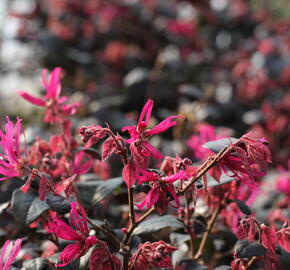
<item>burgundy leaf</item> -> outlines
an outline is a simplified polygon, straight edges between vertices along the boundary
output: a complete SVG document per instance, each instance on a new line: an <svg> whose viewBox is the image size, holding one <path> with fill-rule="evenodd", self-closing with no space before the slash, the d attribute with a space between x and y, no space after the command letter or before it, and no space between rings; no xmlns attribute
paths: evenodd
<svg viewBox="0 0 290 270"><path fill-rule="evenodd" d="M263 245L267 248L273 253L275 253L275 251L277 243L277 239L276 232L267 226L263 224L261 226L262 234L261 236Z"/></svg>
<svg viewBox="0 0 290 270"><path fill-rule="evenodd" d="M129 161L124 167L122 171L122 175L124 180L129 188L131 188L134 184L136 182L135 171L135 165L133 161Z"/></svg>
<svg viewBox="0 0 290 270"><path fill-rule="evenodd" d="M102 241L99 240L98 243L100 246L94 248L91 255L90 260L89 269L92 270L116 270L121 269L121 263L119 259L113 254L111 254L106 243Z"/></svg>
<svg viewBox="0 0 290 270"><path fill-rule="evenodd" d="M116 143L114 138L110 137L103 143L102 148L102 161L104 161L116 151L117 149Z"/></svg>
<svg viewBox="0 0 290 270"><path fill-rule="evenodd" d="M220 182L220 178L222 173L220 167L218 166L214 166L209 172L209 173L218 183Z"/></svg>
<svg viewBox="0 0 290 270"><path fill-rule="evenodd" d="M282 248L283 248L288 252L290 252L290 226L285 223L280 231L279 230L277 234L278 240L278 242Z"/></svg>

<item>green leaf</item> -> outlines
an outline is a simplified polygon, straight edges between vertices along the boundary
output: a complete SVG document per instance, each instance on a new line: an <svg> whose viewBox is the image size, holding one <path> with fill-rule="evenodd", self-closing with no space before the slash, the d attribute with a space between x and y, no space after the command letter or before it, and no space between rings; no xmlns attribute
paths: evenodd
<svg viewBox="0 0 290 270"><path fill-rule="evenodd" d="M148 234L159 231L160 230L166 228L170 229L172 231L182 228L184 228L184 224L176 217L172 215L164 215L162 216L154 216L140 223L138 227L133 231L133 234L137 235L142 234Z"/></svg>
<svg viewBox="0 0 290 270"><path fill-rule="evenodd" d="M79 182L77 185L80 195L84 203L91 204L93 204L105 199L108 196L113 193L114 190L120 186L123 182L122 177L116 177L118 178L114 178L106 180L91 181Z"/></svg>
<svg viewBox="0 0 290 270"><path fill-rule="evenodd" d="M26 193L23 192L19 189L17 189L13 192L12 197L12 202L11 200L12 208L13 212L19 222L23 225L27 226L30 224L44 213L49 210L49 207L46 201L42 201L40 200L37 192L33 192L29 191Z"/></svg>

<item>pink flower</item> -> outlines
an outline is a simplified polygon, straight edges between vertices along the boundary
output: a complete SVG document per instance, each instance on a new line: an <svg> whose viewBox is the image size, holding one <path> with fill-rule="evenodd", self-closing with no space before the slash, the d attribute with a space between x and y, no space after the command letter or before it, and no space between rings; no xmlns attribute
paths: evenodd
<svg viewBox="0 0 290 270"><path fill-rule="evenodd" d="M46 90L46 94L43 99L31 96L31 95L24 91L18 91L18 94L28 101L35 105L39 106L46 107L46 111L44 120L49 123L53 123L62 122L62 117L72 115L76 113L76 108L80 105L79 103L65 104L63 103L67 100L67 96L60 96L61 88L60 78L61 68L57 67L52 71L47 80L47 70L43 68L42 75L42 85Z"/></svg>
<svg viewBox="0 0 290 270"><path fill-rule="evenodd" d="M17 239L14 244L13 246L12 241L8 240L5 243L2 248L0 255L0 270L7 270L11 269L11 266L13 262L17 256L21 248L21 243L23 239ZM10 246L12 243L12 247Z"/></svg>
<svg viewBox="0 0 290 270"><path fill-rule="evenodd" d="M71 228L68 224L57 218L50 222L48 226L50 232L56 234L56 236L62 239L73 241L75 242L67 245L60 255L60 259L62 262L62 264L58 264L57 267L61 267L65 266L74 260L84 255L88 250L91 247L97 243L97 237L89 235L90 231L87 222L85 210L83 208L78 202L72 202L71 205L70 217L70 221L72 225L75 229Z"/></svg>
<svg viewBox="0 0 290 270"><path fill-rule="evenodd" d="M7 122L5 126L5 134L0 129L0 146L4 154L0 154L0 174L4 176L0 178L0 180L4 180L12 177L21 176L26 173L24 166L25 160L21 157L20 148L20 137L22 129L21 124L21 119L17 118L17 121L14 127L12 120L11 122L7 116Z"/></svg>
<svg viewBox="0 0 290 270"><path fill-rule="evenodd" d="M130 149L132 153L133 159L139 166L143 167L147 167L151 156L156 159L159 160L163 158L163 156L158 150L148 143L148 138L154 135L161 133L165 131L176 124L176 121L173 121L173 119L180 118L180 116L172 116L168 117L157 125L151 129L146 129L149 123L153 107L153 101L149 99L144 106L142 110L138 121L137 126L126 126L122 128L122 131L128 131L130 135L131 139L125 141L130 144Z"/></svg>
<svg viewBox="0 0 290 270"><path fill-rule="evenodd" d="M192 135L188 141L187 140L187 144L194 152L194 154L197 159L204 160L208 155L213 153L208 149L201 146L209 141L219 140L218 139L223 139L223 136L217 135L214 127L210 125L206 124L199 124L198 126L197 124L198 135Z"/></svg>
<svg viewBox="0 0 290 270"><path fill-rule="evenodd" d="M152 188L147 194L144 200L139 204L137 204L138 209L141 209L145 207L150 208L154 205L161 211L159 212L164 212L168 205L173 206L171 207L178 208L180 205L180 203L177 195L176 195L173 183L178 180L187 180L191 177L184 171L180 171L177 173L170 176L161 176L155 172L151 172L144 170L140 169L139 172L144 175L139 178L139 183L148 182L153 182ZM168 195L174 199L175 204L170 202Z"/></svg>

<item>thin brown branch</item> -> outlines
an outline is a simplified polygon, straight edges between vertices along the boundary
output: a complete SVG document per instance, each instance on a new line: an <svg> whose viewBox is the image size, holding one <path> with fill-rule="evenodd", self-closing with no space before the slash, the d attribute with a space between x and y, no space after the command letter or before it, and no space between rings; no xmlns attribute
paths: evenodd
<svg viewBox="0 0 290 270"><path fill-rule="evenodd" d="M129 213L129 217L131 221L131 225L132 224L134 225L136 221L135 220L135 212L134 208L133 195L133 190L132 186L130 189L128 186L128 202L130 210Z"/></svg>
<svg viewBox="0 0 290 270"><path fill-rule="evenodd" d="M201 177L209 170L214 166L218 164L224 157L232 151L232 145L235 145L241 142L238 140L233 144L223 148L221 151L214 155L208 158L198 169L198 171L196 175L190 179L188 184L181 190L177 192L178 197L179 196L182 195L187 191L188 191L191 186Z"/></svg>
<svg viewBox="0 0 290 270"><path fill-rule="evenodd" d="M127 270L128 268L128 264L130 256L130 247L128 247L129 244L131 240L132 234L135 228L151 214L155 209L155 207L152 207L139 218L134 224L132 222L130 226L130 227L126 233L121 243L121 252L119 253L123 254L123 265L122 270Z"/></svg>
<svg viewBox="0 0 290 270"><path fill-rule="evenodd" d="M203 235L202 239L197 252L194 257L195 261L196 260L200 259L204 251L207 241L212 230L214 226L218 216L221 210L223 209L225 202L226 199L223 199L218 208L216 208L209 221L208 220L207 228L204 234Z"/></svg>
<svg viewBox="0 0 290 270"><path fill-rule="evenodd" d="M255 262L257 258L256 256L252 257L251 259L248 263L244 268L244 270L246 270L250 268Z"/></svg>
<svg viewBox="0 0 290 270"><path fill-rule="evenodd" d="M125 246L126 245L130 242L131 236L135 228L151 214L155 209L155 207L150 208L148 211L146 211L133 225L132 223L126 234L122 242Z"/></svg>
<svg viewBox="0 0 290 270"><path fill-rule="evenodd" d="M115 134L108 128L108 132L109 134L114 140L117 146L122 158L123 164L124 166L129 162L128 155L126 148L120 144L119 140L117 139ZM135 214L133 198L133 190L132 186L130 189L128 186L128 195L129 213L129 217L133 226L135 223Z"/></svg>
<svg viewBox="0 0 290 270"><path fill-rule="evenodd" d="M100 226L94 223L88 218L87 217L87 222L92 226L94 230L99 231L100 231L109 238L110 242L114 247L117 250L119 250L120 246L120 241L113 235L109 229L106 230Z"/></svg>
<svg viewBox="0 0 290 270"><path fill-rule="evenodd" d="M190 252L192 256L192 259L194 256L194 238L192 230L191 216L192 214L190 209L191 197L189 192L188 191L185 195L186 199L186 219L185 224L190 237Z"/></svg>

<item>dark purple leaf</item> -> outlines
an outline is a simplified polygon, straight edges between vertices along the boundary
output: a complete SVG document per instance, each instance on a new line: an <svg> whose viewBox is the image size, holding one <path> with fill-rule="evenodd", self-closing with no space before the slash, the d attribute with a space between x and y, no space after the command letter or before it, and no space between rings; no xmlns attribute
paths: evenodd
<svg viewBox="0 0 290 270"><path fill-rule="evenodd" d="M256 242L249 243L247 240L238 240L235 246L235 252L238 258L250 258L254 256L262 256L266 253L267 249L263 246L259 244Z"/></svg>
<svg viewBox="0 0 290 270"><path fill-rule="evenodd" d="M246 203L240 200L236 200L238 199L234 200L236 204L241 211L242 212L246 215L251 215L252 213L251 209L248 207Z"/></svg>
<svg viewBox="0 0 290 270"><path fill-rule="evenodd" d="M51 210L55 211L60 214L64 214L69 212L71 208L70 206L70 202L61 196L57 195L52 195L52 194L48 196L47 197L46 201L49 206Z"/></svg>
<svg viewBox="0 0 290 270"><path fill-rule="evenodd" d="M232 138L228 139L230 138L226 138L213 141L210 141L202 145L202 147L206 148L216 153L220 152L222 149L230 145L230 139L233 144L235 142L238 140L235 138L230 137Z"/></svg>
<svg viewBox="0 0 290 270"><path fill-rule="evenodd" d="M160 230L166 228L170 228L171 232L177 229L184 228L184 224L176 217L172 215L164 215L162 216L154 216L146 220L139 224L139 226L134 230L133 234L137 235L142 234L149 234Z"/></svg>
<svg viewBox="0 0 290 270"><path fill-rule="evenodd" d="M12 198L11 205L12 203L12 209L14 214L17 219L22 225L27 226L44 213L49 210L49 207L46 201L41 201L39 197L37 192L33 192L29 191L27 193L23 193L20 189L16 189L13 193Z"/></svg>
<svg viewBox="0 0 290 270"><path fill-rule="evenodd" d="M106 180L91 181L79 182L77 185L80 195L83 201L88 204L93 204L98 202L104 199L108 196L113 193L113 191L123 183L123 181L121 177L116 177L118 178L114 178Z"/></svg>

